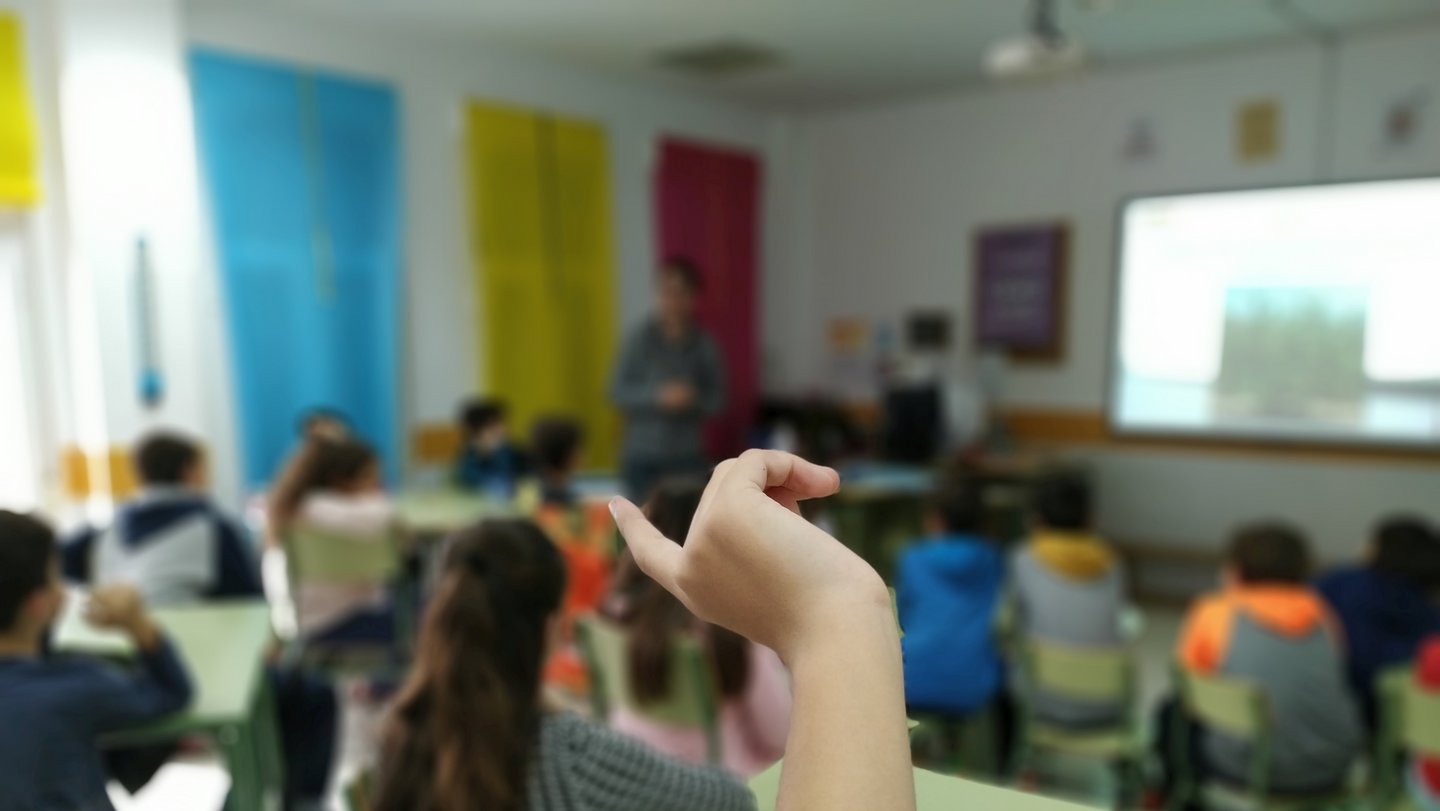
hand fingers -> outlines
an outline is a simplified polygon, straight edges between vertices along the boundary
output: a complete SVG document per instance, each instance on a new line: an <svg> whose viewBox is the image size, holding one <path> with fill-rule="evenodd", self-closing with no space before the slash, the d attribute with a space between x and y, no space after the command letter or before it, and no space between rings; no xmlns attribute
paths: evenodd
<svg viewBox="0 0 1440 811"><path fill-rule="evenodd" d="M696 510L697 517L705 514L721 487L721 483L725 481L728 473L735 463L736 459L728 459L719 463L714 469L710 479L702 494L701 498Z"/></svg>
<svg viewBox="0 0 1440 811"><path fill-rule="evenodd" d="M660 533L634 504L623 498L616 498L610 502L610 508L619 529L640 569L667 590L683 600L683 594L678 584L678 577L683 555L682 547Z"/></svg>
<svg viewBox="0 0 1440 811"><path fill-rule="evenodd" d="M835 470L812 463L792 454L770 450L750 450L741 455L727 472L727 479L734 479L743 486L761 490L781 488L792 492L797 500L826 497L839 491L839 475Z"/></svg>
<svg viewBox="0 0 1440 811"><path fill-rule="evenodd" d="M765 491L766 495L792 512L798 515L800 514L799 504L799 500L793 492L783 487L772 487Z"/></svg>

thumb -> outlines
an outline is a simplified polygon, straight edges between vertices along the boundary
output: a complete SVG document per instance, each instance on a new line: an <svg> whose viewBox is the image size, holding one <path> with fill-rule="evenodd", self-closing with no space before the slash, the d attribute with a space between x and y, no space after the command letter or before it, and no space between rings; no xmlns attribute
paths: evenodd
<svg viewBox="0 0 1440 811"><path fill-rule="evenodd" d="M617 497L610 502L610 509L618 527L640 569L672 594L684 601L684 595L678 584L678 576L684 553L680 545L661 534L645 516L642 511L627 499Z"/></svg>

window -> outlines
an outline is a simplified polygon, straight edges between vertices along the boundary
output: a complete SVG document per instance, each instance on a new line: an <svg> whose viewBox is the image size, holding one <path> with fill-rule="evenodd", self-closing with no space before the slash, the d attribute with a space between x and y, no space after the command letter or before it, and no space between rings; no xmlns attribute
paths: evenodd
<svg viewBox="0 0 1440 811"><path fill-rule="evenodd" d="M0 448L4 449L0 454L0 509L31 510L38 505L40 496L39 475L32 404L36 389L30 361L32 357L24 273L25 261L20 229L14 221L0 220Z"/></svg>

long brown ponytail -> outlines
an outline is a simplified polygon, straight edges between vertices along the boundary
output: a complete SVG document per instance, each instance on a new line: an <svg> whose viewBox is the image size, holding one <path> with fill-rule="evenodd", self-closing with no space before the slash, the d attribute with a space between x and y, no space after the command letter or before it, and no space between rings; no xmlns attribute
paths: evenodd
<svg viewBox="0 0 1440 811"><path fill-rule="evenodd" d="M358 439L344 438L313 437L307 440L304 446L277 479L269 497L269 518L271 526L281 534L295 521L306 498L317 491L344 489L363 477L368 470L379 463L377 454L371 447Z"/></svg>
<svg viewBox="0 0 1440 811"><path fill-rule="evenodd" d="M625 576L616 588L625 605L620 618L629 631L628 655L631 687L635 699L642 704L663 701L670 692L670 646L676 635L701 630L711 655L721 695L728 698L740 696L749 684L749 644L744 638L722 628L700 624L677 599L633 565L623 568ZM705 487L704 481L680 478L664 481L656 488L646 506L646 515L662 534L683 545Z"/></svg>
<svg viewBox="0 0 1440 811"><path fill-rule="evenodd" d="M549 619L559 610L565 583L564 564L557 550L540 529L527 520L490 520L455 535L445 563L445 573L422 626L416 664L391 713L383 740L377 811L520 811L526 807L525 785L540 723L539 694Z"/></svg>

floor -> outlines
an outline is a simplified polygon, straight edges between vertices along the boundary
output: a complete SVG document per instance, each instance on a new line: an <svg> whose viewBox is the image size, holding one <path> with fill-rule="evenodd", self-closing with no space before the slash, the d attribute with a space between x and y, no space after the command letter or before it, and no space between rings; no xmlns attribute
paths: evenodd
<svg viewBox="0 0 1440 811"><path fill-rule="evenodd" d="M220 808L229 783L227 774L215 758L201 755L168 765L146 789L133 798L117 787L112 787L112 797L118 811L169 811ZM1140 640L1141 688L1146 707L1152 707L1169 689L1170 667L1181 618L1177 609L1152 608L1145 611L1145 628ZM342 723L341 760L335 783L338 789L360 770L370 767L376 758L374 745L383 719L382 710L347 698ZM1039 783L1032 789L1095 805L1108 805L1111 788L1108 775L1088 764L1053 760L1042 763ZM331 802L331 808L342 809L338 795Z"/></svg>

